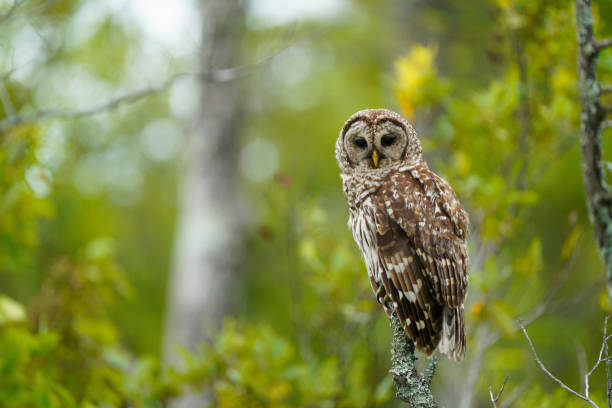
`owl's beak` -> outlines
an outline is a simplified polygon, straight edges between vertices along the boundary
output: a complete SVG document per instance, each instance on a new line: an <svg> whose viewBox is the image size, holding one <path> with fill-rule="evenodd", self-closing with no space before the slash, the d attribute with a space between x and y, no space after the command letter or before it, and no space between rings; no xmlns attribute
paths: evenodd
<svg viewBox="0 0 612 408"><path fill-rule="evenodd" d="M379 154L376 148L375 147L372 151L371 159L372 158L373 167L376 168L378 167L379 158Z"/></svg>

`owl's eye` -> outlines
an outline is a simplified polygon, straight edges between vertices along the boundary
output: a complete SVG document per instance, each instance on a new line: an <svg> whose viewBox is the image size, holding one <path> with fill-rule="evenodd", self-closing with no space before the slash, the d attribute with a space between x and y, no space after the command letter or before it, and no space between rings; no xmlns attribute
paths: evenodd
<svg viewBox="0 0 612 408"><path fill-rule="evenodd" d="M353 142L356 146L360 148L364 148L367 146L367 142L364 138L358 137L359 138L355 138Z"/></svg>
<svg viewBox="0 0 612 408"><path fill-rule="evenodd" d="M396 138L396 136L392 135L384 135L381 139L381 145L385 147L387 147L391 145L395 142Z"/></svg>

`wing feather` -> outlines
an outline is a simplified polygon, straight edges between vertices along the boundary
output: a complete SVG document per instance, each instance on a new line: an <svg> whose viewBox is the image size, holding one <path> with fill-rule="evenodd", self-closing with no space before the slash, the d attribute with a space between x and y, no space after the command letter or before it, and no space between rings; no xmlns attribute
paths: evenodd
<svg viewBox="0 0 612 408"><path fill-rule="evenodd" d="M423 266L423 272L427 279L437 301L456 308L464 302L467 290L468 261L466 243L468 228L468 220L467 215L458 202L455 194L449 184L429 170L425 164L405 171L397 171L384 182L377 195L377 207L385 208L388 221L399 225L409 240Z"/></svg>
<svg viewBox="0 0 612 408"><path fill-rule="evenodd" d="M423 271L423 266L408 238L400 226L393 222L384 211L377 214L377 224L376 239L379 252L381 271L381 280L390 297L405 330L414 341L419 349L430 354L434 351L440 339L442 327L441 312L440 306L431 290Z"/></svg>

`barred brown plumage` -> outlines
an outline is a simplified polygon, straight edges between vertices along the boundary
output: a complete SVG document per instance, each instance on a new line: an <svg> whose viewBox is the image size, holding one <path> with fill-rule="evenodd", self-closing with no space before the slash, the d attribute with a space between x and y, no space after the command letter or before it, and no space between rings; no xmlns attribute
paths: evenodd
<svg viewBox="0 0 612 408"><path fill-rule="evenodd" d="M364 258L374 293L388 315L395 310L406 333L421 351L431 355L436 348L454 360L461 360L465 353L465 328L463 306L466 297L469 261L467 251L468 217L449 184L430 170L423 157L420 142L412 126L397 113L382 109L370 109L357 112L346 121L337 140L335 154L342 173L343 187L349 206L349 226Z"/></svg>

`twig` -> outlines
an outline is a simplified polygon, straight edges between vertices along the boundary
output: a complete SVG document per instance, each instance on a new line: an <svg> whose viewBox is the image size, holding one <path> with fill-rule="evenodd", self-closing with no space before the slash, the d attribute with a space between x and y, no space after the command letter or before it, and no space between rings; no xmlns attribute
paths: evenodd
<svg viewBox="0 0 612 408"><path fill-rule="evenodd" d="M5 131L12 127L22 124L37 122L53 119L69 119L95 115L101 113L115 109L125 104L135 102L148 96L162 92L169 88L182 78L190 74L178 74L171 77L160 85L146 88L131 92L106 102L86 108L75 110L69 110L51 109L35 111L30 113L20 114L9 117L0 123L0 133Z"/></svg>
<svg viewBox="0 0 612 408"><path fill-rule="evenodd" d="M507 374L498 393L496 397L493 397L492 388L493 387L489 386L489 393L491 401L494 407L495 408L497 408L497 403L503 392L505 386L509 378L509 377Z"/></svg>
<svg viewBox="0 0 612 408"><path fill-rule="evenodd" d="M585 376L585 395L588 399L589 395L589 377L595 370L603 360L602 359L602 355L607 354L607 324L609 319L608 315L605 320L603 334L602 345L596 362L589 372Z"/></svg>
<svg viewBox="0 0 612 408"><path fill-rule="evenodd" d="M522 321L519 321L519 325L525 336L528 342L537 364L549 377L563 388L572 394L588 403L592 406L598 408L598 407L588 396L582 395L572 389L566 385L559 379L552 374L544 365L539 358L536 351L534 346L524 326Z"/></svg>
<svg viewBox="0 0 612 408"><path fill-rule="evenodd" d="M603 342L604 348L604 352L606 367L606 381L607 387L606 394L609 408L612 408L612 403L611 399L612 393L612 380L610 376L610 362L608 344L608 340L610 336L607 336L607 324L610 317L611 316L607 316L605 320L604 329L604 337Z"/></svg>
<svg viewBox="0 0 612 408"><path fill-rule="evenodd" d="M95 115L106 112L127 104L136 102L152 95L161 93L167 90L180 80L187 77L194 77L206 82L227 82L235 80L250 74L256 70L267 64L300 41L323 34L325 30L317 30L306 35L274 53L257 62L229 68L213 69L207 71L190 73L186 72L173 75L160 84L133 91L105 102L82 109L44 109L10 116L0 122L0 134L17 125L38 122L53 119L71 119Z"/></svg>
<svg viewBox="0 0 612 408"><path fill-rule="evenodd" d="M256 66L267 63L271 57L259 63L230 68L213 70L209 72L191 73L179 73L172 76L159 85L148 87L131 92L97 105L81 109L73 110L50 109L42 110L11 116L0 122L0 133L5 131L14 126L27 123L39 122L51 119L71 119L99 114L115 109L123 105L139 101L149 96L163 92L170 88L180 80L189 77L195 77L210 82L228 82L244 76L253 71Z"/></svg>
<svg viewBox="0 0 612 408"><path fill-rule="evenodd" d="M595 42L597 50L602 50L608 47L611 47L612 45L612 38L608 38L606 39L600 40Z"/></svg>
<svg viewBox="0 0 612 408"><path fill-rule="evenodd" d="M589 395L589 378L593 372L598 367L600 363L604 361L601 357L607 354L608 344L608 333L607 335L608 327L608 320L611 316L606 316L606 319L604 323L604 331L603 338L601 342L601 348L599 351L599 355L597 356L597 360L593 366L589 371L584 377L584 394L588 399ZM606 360L608 359L606 355Z"/></svg>
<svg viewBox="0 0 612 408"><path fill-rule="evenodd" d="M435 356L430 360L428 368L423 376L419 374L416 368L414 355L415 349L414 343L408 338L396 314L394 312L389 322L393 330L392 352L392 366L390 370L397 389L396 397L401 400L410 404L414 408L437 408L438 406L434 399L429 387L432 378L435 372L436 360Z"/></svg>
<svg viewBox="0 0 612 408"><path fill-rule="evenodd" d="M474 391L475 390L479 372L483 362L486 351L502 337L502 333L498 331L491 331L485 327L481 327L477 332L475 336L475 345L469 365L464 376L465 380L460 394L458 407L463 408L468 408L473 406ZM569 276L572 269L571 267L575 258L575 249L564 263L562 269L556 274L557 278L553 284L549 286L549 289L544 299L534 307L532 311L523 315L521 319L527 326L545 314L554 312L559 308L553 300L555 296ZM590 296L592 291L587 291L569 302L564 301L559 303L564 307L572 304L580 303L584 296ZM599 290L600 283L593 284L593 290ZM513 392L511 396L515 399L520 395Z"/></svg>

